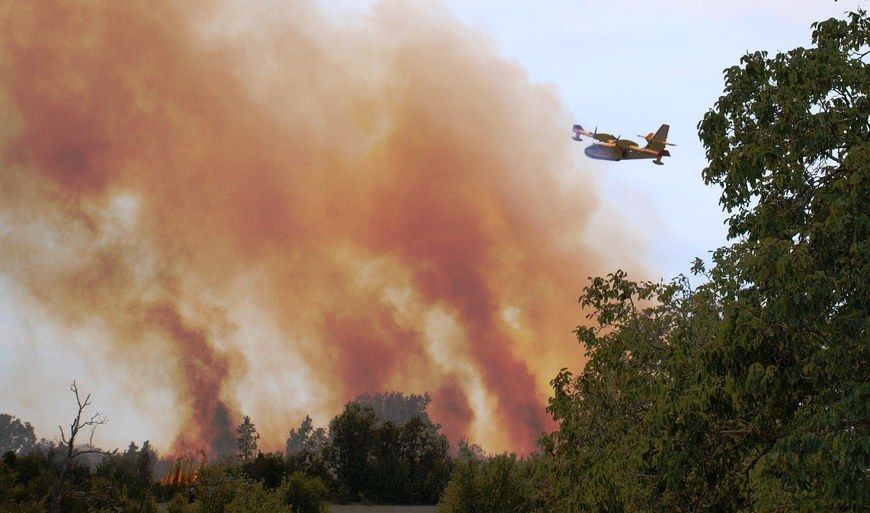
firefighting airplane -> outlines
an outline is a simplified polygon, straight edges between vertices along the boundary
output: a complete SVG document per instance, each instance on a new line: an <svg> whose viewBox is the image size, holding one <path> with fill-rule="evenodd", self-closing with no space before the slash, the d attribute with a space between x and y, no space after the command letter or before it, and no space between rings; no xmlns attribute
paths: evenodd
<svg viewBox="0 0 870 513"><path fill-rule="evenodd" d="M619 161L625 159L656 159L652 162L657 165L662 165L662 157L669 157L670 153L665 147L675 145L666 141L669 128L668 124L663 124L655 134L650 133L645 136L637 135L648 141L646 147L640 147L633 141L616 137L606 133L598 133L597 129L593 132L586 131L581 125L575 124L573 128L574 135L573 140L582 142L581 135L597 140L585 149L585 154L590 158L602 160Z"/></svg>

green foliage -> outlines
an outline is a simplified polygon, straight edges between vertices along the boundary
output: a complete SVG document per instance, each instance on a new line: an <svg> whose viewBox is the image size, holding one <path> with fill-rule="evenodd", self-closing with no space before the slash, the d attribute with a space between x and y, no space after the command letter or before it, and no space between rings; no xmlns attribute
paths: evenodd
<svg viewBox="0 0 870 513"><path fill-rule="evenodd" d="M479 513L499 513L503 512L528 513L548 511L542 492L546 489L544 485L552 471L546 467L547 462L540 458L520 460L513 454L506 454L483 459L470 458L457 462L436 510L440 513L463 513L473 511Z"/></svg>
<svg viewBox="0 0 870 513"><path fill-rule="evenodd" d="M289 508L292 513L326 513L328 510L323 500L327 492L326 486L320 478L316 477L310 477L301 472L292 472L281 484L277 491L278 495L281 499Z"/></svg>
<svg viewBox="0 0 870 513"><path fill-rule="evenodd" d="M101 490L100 496L106 497L105 501L128 500L143 502L151 495L153 467L156 456L147 440L141 450L132 442L124 453L116 453L105 456L97 466L93 474L94 485Z"/></svg>
<svg viewBox="0 0 870 513"><path fill-rule="evenodd" d="M5 413L0 415L0 455L4 454L10 451L20 454L26 454L36 448L36 437L32 425L28 422L22 423L20 419Z"/></svg>
<svg viewBox="0 0 870 513"><path fill-rule="evenodd" d="M469 442L467 438L463 437L460 437L457 444L457 448L456 459L462 461L475 459L479 460L485 458L486 455L482 447L477 444Z"/></svg>
<svg viewBox="0 0 870 513"><path fill-rule="evenodd" d="M57 471L56 466L52 460L51 454L38 450L34 450L26 454L20 455L10 451L4 454L0 463L0 511L21 512L43 512L47 510L47 497ZM78 504L80 510L84 509L83 504Z"/></svg>
<svg viewBox="0 0 870 513"><path fill-rule="evenodd" d="M287 470L291 472L299 470L313 476L319 476L325 479L330 479L325 458L329 441L324 428L320 427L314 429L311 417L306 415L298 428L291 429L286 444Z"/></svg>
<svg viewBox="0 0 870 513"><path fill-rule="evenodd" d="M241 481L238 485L232 498L226 505L224 509L225 513L290 513L290 509L284 503L281 496L277 492L266 490L261 482Z"/></svg>
<svg viewBox="0 0 870 513"><path fill-rule="evenodd" d="M185 494L179 493L174 495L167 505L166 513L201 513L202 510L201 503L197 502L191 503Z"/></svg>
<svg viewBox="0 0 870 513"><path fill-rule="evenodd" d="M245 464L251 462L257 454L257 441L259 437L256 427L251 420L249 416L246 415L241 423L236 430L238 434L237 441L237 446L238 450L237 457Z"/></svg>
<svg viewBox="0 0 870 513"><path fill-rule="evenodd" d="M384 422L391 422L399 427L415 417L419 417L425 421L429 422L427 408L431 401L431 397L428 393L403 395L403 393L394 391L372 394L362 394L356 397L352 402L365 406L371 406L380 420Z"/></svg>
<svg viewBox="0 0 870 513"><path fill-rule="evenodd" d="M344 485L352 498L356 499L361 497L367 486L367 469L370 455L374 452L374 435L379 423L374 409L370 407L365 407L356 403L348 403L343 412L330 421L329 430L332 443L329 453L330 462L335 471L338 481Z"/></svg>
<svg viewBox="0 0 870 513"><path fill-rule="evenodd" d="M32 501L40 501L48 495L56 470L51 457L52 453L35 450L23 456L19 456L11 452L6 453L3 457L0 467L8 480L14 480L14 484L7 488L3 487L16 503Z"/></svg>
<svg viewBox="0 0 870 513"><path fill-rule="evenodd" d="M328 460L340 486L344 488L348 499L372 502L431 504L437 500L446 484L450 472L449 447L446 438L438 432L438 426L427 419L415 416L400 426L390 421L382 422L373 407L353 402L347 404L344 411L330 421L330 438L332 442L328 449Z"/></svg>
<svg viewBox="0 0 870 513"><path fill-rule="evenodd" d="M15 470L15 453L9 451L0 462L0 509L5 510L10 509L22 499L25 497L24 488L20 482L19 477Z"/></svg>
<svg viewBox="0 0 870 513"><path fill-rule="evenodd" d="M269 489L276 488L288 472L288 467L281 453L270 453L268 454L258 453L254 459L243 465L243 471L248 478L254 481L260 481Z"/></svg>
<svg viewBox="0 0 870 513"><path fill-rule="evenodd" d="M565 369L552 381L555 393L548 408L561 427L542 443L553 457L554 470L559 477L554 487L556 502L550 506L556 511L651 511L663 484L640 476L654 472L652 459L661 454L672 454L673 447L663 445L662 433L653 430L667 430L672 423L697 423L701 420L693 412L681 417L674 414L674 396L686 397L682 407L691 410L704 401L699 382L702 363L697 352L701 342L713 340L719 317L715 298L704 291L692 292L685 277L668 284L628 282L624 273L618 272L603 278L595 278L580 299L583 306L591 310L597 326L577 328L578 339L586 346L589 359L583 374L576 378ZM683 480L682 487L700 494L707 487L700 478L698 483Z"/></svg>
<svg viewBox="0 0 870 513"><path fill-rule="evenodd" d="M298 429L291 429L286 444L286 455L294 455L308 453L319 453L328 442L326 435L325 429L321 427L317 428L313 428L313 422L310 416L306 415Z"/></svg>
<svg viewBox="0 0 870 513"><path fill-rule="evenodd" d="M869 511L870 425L870 341L867 334L870 315L870 216L870 119L869 21L864 10L814 25L813 48L800 48L768 58L764 51L743 56L741 65L727 69L725 93L698 126L709 160L704 179L723 188L721 202L728 212L732 246L715 251L709 273L699 260L692 269L709 280L693 291L683 277L669 284L631 282L620 272L591 281L580 302L591 311L592 326L580 326L576 332L590 359L581 377L564 370L553 381L555 393L548 406L561 429L543 441L555 467L553 511Z"/></svg>
<svg viewBox="0 0 870 513"><path fill-rule="evenodd" d="M420 417L413 417L400 427L398 435L399 463L406 479L405 485L396 498L401 502L409 503L432 504L438 500L449 478L451 464L448 456L449 446L446 437L438 433L438 426Z"/></svg>
<svg viewBox="0 0 870 513"><path fill-rule="evenodd" d="M740 445L739 458L749 478L746 492L761 511L869 510L870 505L868 428L870 424L870 339L866 333L870 322L870 207L870 64L870 22L865 11L859 9L842 20L833 19L814 24L813 49L800 48L769 59L763 52L745 56L741 66L726 70L726 92L698 126L711 163L704 172L705 181L723 186L722 204L731 212L730 231L739 240L730 248L717 252L714 287L730 300L724 305L720 355L726 366L724 392L740 400L733 413L740 421L729 438Z"/></svg>
<svg viewBox="0 0 870 513"><path fill-rule="evenodd" d="M210 464L203 468L196 486L195 501L190 505L186 496L182 494L176 495L169 505L170 511L181 513L239 513L243 512L306 513L322 513L326 511L325 506L322 501L326 493L326 487L321 479L309 477L297 471L286 478L274 489L267 488L262 481L256 481L246 478L243 469L228 462Z"/></svg>
<svg viewBox="0 0 870 513"><path fill-rule="evenodd" d="M236 493L248 482L244 476L241 468L235 464L225 461L208 464L200 469L195 489L195 495L203 513L225 513L226 507L234 498Z"/></svg>

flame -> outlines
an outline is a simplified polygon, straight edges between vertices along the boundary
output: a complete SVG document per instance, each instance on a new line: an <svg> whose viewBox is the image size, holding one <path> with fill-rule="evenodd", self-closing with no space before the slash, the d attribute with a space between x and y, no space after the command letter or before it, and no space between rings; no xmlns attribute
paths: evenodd
<svg viewBox="0 0 870 513"><path fill-rule="evenodd" d="M166 475L161 479L161 484L165 486L178 486L183 487L195 485L197 483L200 471L207 464L207 458L204 451L200 451L200 455L199 460L192 456L188 456L176 458Z"/></svg>

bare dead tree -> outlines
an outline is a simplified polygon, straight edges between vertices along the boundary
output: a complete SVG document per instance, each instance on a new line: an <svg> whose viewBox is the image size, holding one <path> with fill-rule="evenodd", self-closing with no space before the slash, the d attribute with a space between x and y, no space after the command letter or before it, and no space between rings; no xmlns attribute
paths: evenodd
<svg viewBox="0 0 870 513"><path fill-rule="evenodd" d="M51 494L50 511L53 513L61 511L62 503L64 498L75 494L75 490L68 489L66 482L69 472L81 456L88 454L105 454L106 452L93 446L93 438L97 427L108 422L108 418L104 414L97 412L89 416L85 411L92 406L90 393L82 400L76 383L74 380L70 388L75 396L78 408L76 415L66 433L62 427L58 426L60 432L62 444L66 449L60 472L55 481ZM81 435L83 430L89 433L88 443L84 447L76 445L76 440Z"/></svg>

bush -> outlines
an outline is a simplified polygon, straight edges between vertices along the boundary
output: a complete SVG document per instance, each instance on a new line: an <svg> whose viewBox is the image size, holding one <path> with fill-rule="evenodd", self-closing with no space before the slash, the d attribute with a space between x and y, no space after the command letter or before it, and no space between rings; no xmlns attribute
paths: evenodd
<svg viewBox="0 0 870 513"><path fill-rule="evenodd" d="M476 459L472 458L458 461L438 505L438 513L462 513L472 511L479 513L500 513L504 512L529 513L546 511L539 497L541 476L546 475L542 470L545 462L536 458L523 460L518 458L513 454L503 454L484 459Z"/></svg>
<svg viewBox="0 0 870 513"><path fill-rule="evenodd" d="M225 461L206 465L199 471L197 483L195 489L195 495L204 513L224 513L227 506L247 481L242 474L241 468Z"/></svg>
<svg viewBox="0 0 870 513"><path fill-rule="evenodd" d="M284 504L279 493L266 489L261 482L242 481L239 485L232 499L226 506L225 513L290 513L291 510Z"/></svg>
<svg viewBox="0 0 870 513"><path fill-rule="evenodd" d="M272 453L266 454L259 452L255 458L243 465L243 472L251 481L261 481L266 488L273 489L277 487L281 482L283 477L287 474L287 465L281 453Z"/></svg>
<svg viewBox="0 0 870 513"><path fill-rule="evenodd" d="M200 502L190 503L187 494L183 493L177 493L167 505L167 513L201 513L202 509Z"/></svg>
<svg viewBox="0 0 870 513"><path fill-rule="evenodd" d="M205 466L202 470L196 488L197 501L193 505L189 505L182 494L176 495L170 504L169 513L324 513L328 511L322 501L328 488L320 478L308 476L301 472L295 472L281 481L279 486L273 490L267 488L263 482L247 479L240 467L225 463Z"/></svg>
<svg viewBox="0 0 870 513"><path fill-rule="evenodd" d="M301 472L294 472L282 482L277 491L282 500L289 508L292 513L324 513L328 510L322 501L327 491L326 486L320 478L316 477L309 477Z"/></svg>

